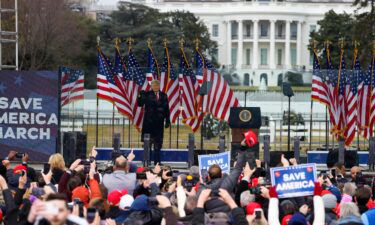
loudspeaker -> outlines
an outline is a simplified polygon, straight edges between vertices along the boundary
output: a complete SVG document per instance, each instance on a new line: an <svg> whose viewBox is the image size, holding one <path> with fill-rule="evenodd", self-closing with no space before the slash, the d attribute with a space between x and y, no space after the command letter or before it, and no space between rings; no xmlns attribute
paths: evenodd
<svg viewBox="0 0 375 225"><path fill-rule="evenodd" d="M74 133L75 132L64 132L63 135L63 156L66 163L69 164L73 162L75 158L76 150L76 137Z"/></svg>
<svg viewBox="0 0 375 225"><path fill-rule="evenodd" d="M233 107L230 109L229 126L232 128L249 128L258 129L260 128L262 124L260 107Z"/></svg>
<svg viewBox="0 0 375 225"><path fill-rule="evenodd" d="M283 82L282 90L284 95L285 96L290 97L294 96L293 90L292 89L290 83Z"/></svg>
<svg viewBox="0 0 375 225"><path fill-rule="evenodd" d="M82 158L86 158L87 138L87 134L83 132L64 132L63 135L63 156L66 163L69 164L76 160L77 159Z"/></svg>
<svg viewBox="0 0 375 225"><path fill-rule="evenodd" d="M346 150L345 153L344 164L346 168L350 168L354 166L358 166L358 152L355 150ZM339 157L338 149L333 149L335 150L330 150L328 153L326 163L328 168L332 168L338 161L338 155Z"/></svg>
<svg viewBox="0 0 375 225"><path fill-rule="evenodd" d="M289 159L294 157L294 152L292 151L271 151L270 154L270 167L277 167L281 162L281 155L284 154L284 157L289 160Z"/></svg>
<svg viewBox="0 0 375 225"><path fill-rule="evenodd" d="M87 142L87 133L85 132L76 132L76 141L77 139L76 146L76 159L81 158L81 159L85 159L86 158Z"/></svg>

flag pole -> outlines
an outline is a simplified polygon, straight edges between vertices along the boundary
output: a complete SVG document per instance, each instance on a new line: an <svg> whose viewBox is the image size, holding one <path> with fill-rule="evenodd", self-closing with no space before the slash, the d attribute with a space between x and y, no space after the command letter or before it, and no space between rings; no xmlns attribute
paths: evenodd
<svg viewBox="0 0 375 225"><path fill-rule="evenodd" d="M115 121L114 123L115 119L115 103L113 100L112 105L113 105L112 110L112 141L114 137L114 127ZM118 48L119 44L119 39L117 38L115 38L115 47Z"/></svg>
<svg viewBox="0 0 375 225"><path fill-rule="evenodd" d="M310 135L309 133L310 138L308 139L310 139L309 144L309 151L313 150L312 149L312 137L313 121L313 101L311 98L310 114ZM312 42L314 54L315 54L316 48L316 42L314 39ZM246 91L245 93L245 106L246 104Z"/></svg>
<svg viewBox="0 0 375 225"><path fill-rule="evenodd" d="M96 113L96 146L98 146L98 130L99 126L98 128L99 118L99 99L97 94L96 96L96 104L97 108ZM100 43L100 36L97 36L97 47L99 51Z"/></svg>

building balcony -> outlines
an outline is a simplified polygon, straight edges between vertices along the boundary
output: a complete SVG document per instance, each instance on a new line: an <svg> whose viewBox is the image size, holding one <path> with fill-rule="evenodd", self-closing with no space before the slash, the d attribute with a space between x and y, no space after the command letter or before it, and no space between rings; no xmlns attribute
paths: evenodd
<svg viewBox="0 0 375 225"><path fill-rule="evenodd" d="M275 39L280 40L284 40L285 39L285 35L281 35L277 34L276 36L275 34Z"/></svg>
<svg viewBox="0 0 375 225"><path fill-rule="evenodd" d="M297 34L293 34L290 36L291 40L297 40Z"/></svg>
<svg viewBox="0 0 375 225"><path fill-rule="evenodd" d="M269 35L268 34L266 35L260 35L259 38L262 39L269 39Z"/></svg>
<svg viewBox="0 0 375 225"><path fill-rule="evenodd" d="M238 39L238 35L236 34L232 34L231 36L232 40L237 40Z"/></svg>

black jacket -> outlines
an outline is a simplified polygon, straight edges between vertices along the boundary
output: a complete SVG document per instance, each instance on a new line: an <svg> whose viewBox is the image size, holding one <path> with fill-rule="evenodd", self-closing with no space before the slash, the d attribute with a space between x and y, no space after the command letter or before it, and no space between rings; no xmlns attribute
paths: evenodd
<svg viewBox="0 0 375 225"><path fill-rule="evenodd" d="M159 92L159 100L154 91L148 91L146 92L141 92L138 98L138 104L140 107L144 106L144 112L142 130L142 137L141 135L142 140L145 133L149 133L152 138L163 138L164 122L170 123L170 114L169 109L168 98L166 94L160 91Z"/></svg>

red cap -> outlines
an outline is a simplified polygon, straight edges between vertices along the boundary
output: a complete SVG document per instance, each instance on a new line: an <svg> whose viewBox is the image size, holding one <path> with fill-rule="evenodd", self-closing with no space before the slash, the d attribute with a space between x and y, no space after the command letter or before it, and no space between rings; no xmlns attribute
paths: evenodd
<svg viewBox="0 0 375 225"><path fill-rule="evenodd" d="M115 190L111 192L108 196L108 201L111 206L118 206L120 202L122 196L126 195L127 193L128 195L128 191L126 190L118 191L120 190Z"/></svg>
<svg viewBox="0 0 375 225"><path fill-rule="evenodd" d="M244 136L246 140L246 142L248 146L248 147L252 147L256 145L257 143L257 137L256 133L250 130L250 131L244 133Z"/></svg>
<svg viewBox="0 0 375 225"><path fill-rule="evenodd" d="M21 174L22 172L21 173L22 170L27 171L27 168L26 167L22 165L20 165L16 166L13 170L13 173L16 174Z"/></svg>
<svg viewBox="0 0 375 225"><path fill-rule="evenodd" d="M327 190L323 190L321 193L321 196L323 196L327 194L333 194L331 192Z"/></svg>
<svg viewBox="0 0 375 225"><path fill-rule="evenodd" d="M136 173L143 173L145 169L146 168L141 167L139 168L137 168Z"/></svg>
<svg viewBox="0 0 375 225"><path fill-rule="evenodd" d="M260 204L259 204L255 202L253 202L249 203L246 207L246 214L249 215L253 215L254 213L255 209L261 209L261 208Z"/></svg>
<svg viewBox="0 0 375 225"><path fill-rule="evenodd" d="M78 199L82 202L83 202L85 206L87 206L89 202L90 198L90 194L88 189L82 186L80 186L76 188L72 191L72 199Z"/></svg>
<svg viewBox="0 0 375 225"><path fill-rule="evenodd" d="M282 220L282 224L280 225L288 225L289 221L293 216L294 215L289 214L285 216L284 216Z"/></svg>

